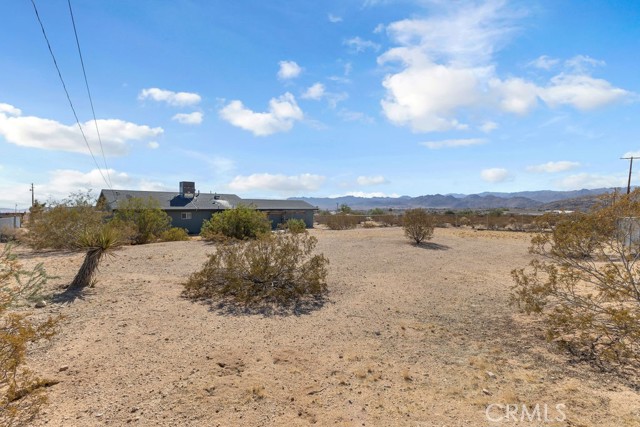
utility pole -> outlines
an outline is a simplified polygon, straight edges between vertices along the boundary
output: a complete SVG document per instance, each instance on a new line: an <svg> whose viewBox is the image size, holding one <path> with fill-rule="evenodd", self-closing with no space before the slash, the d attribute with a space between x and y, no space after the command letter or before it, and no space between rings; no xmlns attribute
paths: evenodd
<svg viewBox="0 0 640 427"><path fill-rule="evenodd" d="M32 182L31 185L30 192L32 193L31 198L32 198L31 207L33 208L35 204L35 200L34 185Z"/></svg>
<svg viewBox="0 0 640 427"><path fill-rule="evenodd" d="M635 156L630 156L632 157L628 157L620 158L626 160L630 160L629 174L628 179L627 194L630 194L631 180L632 172L632 168L634 157Z"/></svg>

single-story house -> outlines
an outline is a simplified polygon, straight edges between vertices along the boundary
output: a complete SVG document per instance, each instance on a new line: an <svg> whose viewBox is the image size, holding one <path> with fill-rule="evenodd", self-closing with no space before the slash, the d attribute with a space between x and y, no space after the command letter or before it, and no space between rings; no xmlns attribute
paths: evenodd
<svg viewBox="0 0 640 427"><path fill-rule="evenodd" d="M203 193L196 191L194 182L180 182L178 192L117 190L102 189L97 203L110 211L118 210L118 202L133 198L152 199L158 202L160 208L172 218L172 226L187 229L190 234L199 234L204 220L210 219L213 214L242 205L251 206L258 210L266 213L274 228L289 219L302 219L308 228L312 228L314 212L319 209L302 200L242 199L234 194Z"/></svg>

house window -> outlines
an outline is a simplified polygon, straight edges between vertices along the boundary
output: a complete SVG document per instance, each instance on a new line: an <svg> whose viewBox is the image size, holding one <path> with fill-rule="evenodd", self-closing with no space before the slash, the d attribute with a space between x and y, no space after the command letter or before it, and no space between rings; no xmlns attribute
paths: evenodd
<svg viewBox="0 0 640 427"><path fill-rule="evenodd" d="M192 219L192 213L190 212L181 212L181 219L184 220L188 220Z"/></svg>

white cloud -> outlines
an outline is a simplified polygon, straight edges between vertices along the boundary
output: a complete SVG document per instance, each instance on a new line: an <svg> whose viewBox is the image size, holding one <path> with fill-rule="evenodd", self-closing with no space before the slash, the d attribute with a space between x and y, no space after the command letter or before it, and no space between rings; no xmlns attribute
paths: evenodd
<svg viewBox="0 0 640 427"><path fill-rule="evenodd" d="M182 124L195 125L201 124L203 120L203 113L199 112L194 112L190 113L181 113L175 114L172 118L172 120L176 121Z"/></svg>
<svg viewBox="0 0 640 427"><path fill-rule="evenodd" d="M9 104L4 103L0 103L0 114L5 113L9 116L18 116L22 115L22 111L19 109Z"/></svg>
<svg viewBox="0 0 640 427"><path fill-rule="evenodd" d="M381 46L374 42L369 40L365 40L359 37L354 37L346 40L345 39L344 44L350 48L355 52L359 53L364 52L368 50L378 51Z"/></svg>
<svg viewBox="0 0 640 427"><path fill-rule="evenodd" d="M630 95L630 92L613 86L608 81L601 79L597 79L587 75L567 74L561 73L551 79L551 84L545 88L540 89L539 94L542 99L553 108L562 105L570 105L580 110L589 110L604 106L621 100Z"/></svg>
<svg viewBox="0 0 640 427"><path fill-rule="evenodd" d="M242 101L236 100L232 101L219 111L220 117L234 126L247 130L258 136L266 136L275 133L288 131L292 128L295 121L302 120L304 116L303 112L298 106L294 97L291 93L288 92L278 98L272 98L269 103L269 112L258 113L244 107Z"/></svg>
<svg viewBox="0 0 640 427"><path fill-rule="evenodd" d="M378 24L377 24L373 31L373 33L378 34L382 33L385 29L385 25L381 23L380 23Z"/></svg>
<svg viewBox="0 0 640 427"><path fill-rule="evenodd" d="M154 141L150 141L147 145L148 145L148 147L152 149L156 149L160 146L158 142Z"/></svg>
<svg viewBox="0 0 640 427"><path fill-rule="evenodd" d="M341 109L338 114L344 121L351 122L359 122L367 124L371 124L375 123L375 119L371 117L362 112L348 110L346 109Z"/></svg>
<svg viewBox="0 0 640 427"><path fill-rule="evenodd" d="M534 84L520 78L511 78L506 80L493 79L488 83L494 90L498 98L499 108L504 111L517 114L523 115L530 112L537 105L538 91L538 87Z"/></svg>
<svg viewBox="0 0 640 427"><path fill-rule="evenodd" d="M325 86L321 83L316 83L312 85L312 86L307 89L301 97L305 99L307 99L320 100L325 94Z"/></svg>
<svg viewBox="0 0 640 427"><path fill-rule="evenodd" d="M559 64L560 60L552 58L546 55L543 55L528 63L527 65L533 67L546 70L550 70L554 67Z"/></svg>
<svg viewBox="0 0 640 427"><path fill-rule="evenodd" d="M468 139L452 139L436 141L430 141L422 142L419 144L427 147L431 149L438 149L445 148L460 147L485 144L487 142L486 139L480 138L470 138Z"/></svg>
<svg viewBox="0 0 640 427"><path fill-rule="evenodd" d="M595 59L585 55L577 55L565 61L565 67L573 71L574 73L581 74L587 73L589 69L598 66L602 66L606 65L605 61Z"/></svg>
<svg viewBox="0 0 640 427"><path fill-rule="evenodd" d="M429 62L425 55L415 49L396 48L387 52L379 58L379 62L383 64L389 61L399 60L406 65L405 70L395 74L387 75L382 82L387 91L386 97L381 102L384 113L391 122L397 125L409 125L414 131L421 132L444 131L452 129L462 129L466 127L454 117L457 109L477 103L479 96L477 89L479 82L478 75L483 74L481 70L454 68Z"/></svg>
<svg viewBox="0 0 640 427"><path fill-rule="evenodd" d="M276 174L263 173L259 174L254 174L247 176L236 176L228 185L229 188L235 191L268 190L283 193L297 193L305 191L315 191L323 184L326 178L324 176L307 173L293 176L288 176L281 174Z"/></svg>
<svg viewBox="0 0 640 427"><path fill-rule="evenodd" d="M198 104L201 100L201 96L197 93L185 92L173 92L173 91L156 88L148 88L141 91L138 97L141 100L149 99L160 102L164 102L172 106L176 106L180 107Z"/></svg>
<svg viewBox="0 0 640 427"><path fill-rule="evenodd" d="M380 175L377 175L373 176L359 176L356 180L358 184L363 186L378 185L386 183L387 181L384 176Z"/></svg>
<svg viewBox="0 0 640 427"><path fill-rule="evenodd" d="M329 22L334 23L338 23L343 21L343 18L339 16L334 15L330 13L329 12L328 17Z"/></svg>
<svg viewBox="0 0 640 427"><path fill-rule="evenodd" d="M583 173L572 175L563 178L556 183L561 188L569 190L580 189L607 188L612 187L626 187L627 183L626 177L622 175L606 175Z"/></svg>
<svg viewBox="0 0 640 427"><path fill-rule="evenodd" d="M574 169L580 166L580 162L564 161L551 161L543 164L527 166L526 169L528 172L541 173L553 173L562 172Z"/></svg>
<svg viewBox="0 0 640 427"><path fill-rule="evenodd" d="M581 110L596 108L621 100L631 94L604 80L594 78L585 73L587 67L603 63L584 56L573 57L564 64L571 72L558 74L543 86L517 76L501 78L498 74L493 56L508 42L516 28L513 21L519 16L502 0L490 0L483 2L456 2L434 1L429 3L434 10L427 19L407 19L391 23L386 28L391 39L397 46L388 50L378 57L378 64L389 67L400 67L384 76L382 83L387 92L381 102L383 113L389 121L397 125L410 127L415 132L432 132L468 128L461 117L477 115L467 113L472 109L483 111L494 109L521 115L531 112L541 99L551 107L570 105ZM558 64L559 60L543 56L529 64L546 69Z"/></svg>
<svg viewBox="0 0 640 427"><path fill-rule="evenodd" d="M42 187L40 192L48 193L51 197L56 198L65 197L79 189L86 189L99 190L107 187L102 176L107 177L107 170L102 170L94 169L87 173L76 170L63 169L65 170L55 170L49 173L50 177L48 184ZM114 189L133 189L134 184L128 174L123 172L118 172L112 169L108 169L108 174Z"/></svg>
<svg viewBox="0 0 640 427"><path fill-rule="evenodd" d="M285 80L294 78L298 77L301 73L302 69L296 62L292 61L280 61L279 64L280 68L277 74L279 79Z"/></svg>
<svg viewBox="0 0 640 427"><path fill-rule="evenodd" d="M53 120L30 116L18 116L12 117L0 112L0 136L4 137L7 142L20 146L50 150L74 152L85 154L89 154L86 144L79 130L77 125L65 125ZM163 133L163 129L159 127L153 128L116 119L99 119L97 122L105 155L112 156L123 155L128 152L130 141L142 141L158 137ZM93 121L89 121L82 124L83 129L94 154L101 152ZM16 107L15 111L19 111Z"/></svg>
<svg viewBox="0 0 640 427"><path fill-rule="evenodd" d="M484 123L478 128L483 132L486 133L489 133L495 130L499 127L498 124L492 121L488 121Z"/></svg>
<svg viewBox="0 0 640 427"><path fill-rule="evenodd" d="M492 183L496 183L503 182L509 179L509 174L507 169L501 168L488 168L490 169L485 169L481 171L481 178L485 181Z"/></svg>
<svg viewBox="0 0 640 427"><path fill-rule="evenodd" d="M626 158L634 157L634 159L640 159L640 151L629 151L631 152L627 152L621 157Z"/></svg>

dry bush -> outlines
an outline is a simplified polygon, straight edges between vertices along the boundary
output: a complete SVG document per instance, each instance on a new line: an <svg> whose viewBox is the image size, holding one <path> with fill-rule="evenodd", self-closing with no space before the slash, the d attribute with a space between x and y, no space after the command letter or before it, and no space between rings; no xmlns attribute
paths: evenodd
<svg viewBox="0 0 640 427"><path fill-rule="evenodd" d="M399 215L389 214L386 214L382 215L378 215L372 218L376 221L380 223L384 226L386 227L393 226L400 226L402 223L402 217Z"/></svg>
<svg viewBox="0 0 640 427"><path fill-rule="evenodd" d="M11 311L11 306L23 299L35 296L47 280L47 275L41 265L29 272L22 270L17 258L12 254L10 246L6 246L0 253L0 426L16 426L29 425L47 400L42 388L52 383L39 378L32 372L24 367L27 349L32 344L42 339L49 339L54 335L56 326L61 318L51 318L39 323L33 322L24 314L19 314Z"/></svg>
<svg viewBox="0 0 640 427"><path fill-rule="evenodd" d="M95 208L94 201L89 192L85 193L75 193L61 202L52 202L49 207L37 203L31 211L28 226L29 231L26 236L26 243L35 250L50 249L75 249L84 234L95 232L102 227L107 213Z"/></svg>
<svg viewBox="0 0 640 427"><path fill-rule="evenodd" d="M5 226L0 227L0 243L4 243L16 241L20 239L20 230L16 228Z"/></svg>
<svg viewBox="0 0 640 427"><path fill-rule="evenodd" d="M271 229L271 223L268 219L266 214L257 210L251 206L240 205L232 209L229 209L213 215L210 220L204 220L200 234L206 240L220 241L231 238L239 240L254 239L265 233L269 233Z"/></svg>
<svg viewBox="0 0 640 427"><path fill-rule="evenodd" d="M414 241L418 245L425 240L429 240L433 235L435 222L434 217L425 210L421 208L406 210L403 217L403 227L405 234L409 239Z"/></svg>
<svg viewBox="0 0 640 427"><path fill-rule="evenodd" d="M187 230L183 228L173 227L167 230L160 234L160 240L165 242L176 241L185 241L190 240Z"/></svg>
<svg viewBox="0 0 640 427"><path fill-rule="evenodd" d="M254 241L229 243L219 246L216 253L210 255L202 270L191 275L185 285L184 296L195 299L212 299L240 305L251 308L269 306L285 307L296 306L306 301L320 298L327 290L326 280L328 260L322 255L312 255L318 240L306 233L283 233L281 234L267 234Z"/></svg>
<svg viewBox="0 0 640 427"><path fill-rule="evenodd" d="M640 361L640 238L640 191L636 190L631 195L620 197L617 201L605 200L601 206L587 214L566 215L558 219L552 231L534 236L530 250L541 258L530 262L530 269L518 269L511 272L515 281L513 300L524 312L540 314L546 322L548 338L557 342L580 358L591 361L604 368L637 366Z"/></svg>
<svg viewBox="0 0 640 427"><path fill-rule="evenodd" d="M326 218L326 226L332 230L343 230L356 228L360 220L359 216L352 215L344 213L338 213L340 214L331 215Z"/></svg>
<svg viewBox="0 0 640 427"><path fill-rule="evenodd" d="M365 228L374 228L378 227L378 224L376 222L372 221L365 221L362 223L362 227Z"/></svg>
<svg viewBox="0 0 640 427"><path fill-rule="evenodd" d="M303 233L307 231L306 224L303 219L297 219L291 218L283 223L278 225L278 229L284 230L291 233Z"/></svg>

